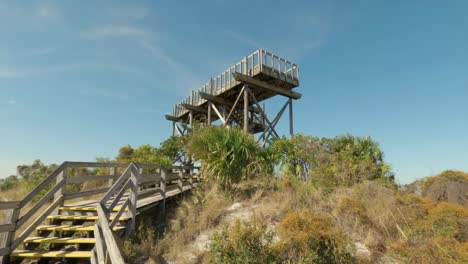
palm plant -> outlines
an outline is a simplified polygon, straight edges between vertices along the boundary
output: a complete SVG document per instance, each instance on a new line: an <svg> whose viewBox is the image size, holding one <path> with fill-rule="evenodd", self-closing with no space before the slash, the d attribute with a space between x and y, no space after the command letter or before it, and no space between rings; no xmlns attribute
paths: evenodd
<svg viewBox="0 0 468 264"><path fill-rule="evenodd" d="M194 156L195 159L201 161L204 174L221 185L226 192L240 181L267 169L268 167L263 150L257 145L253 136L247 134L237 128L213 127L207 127L194 130L189 142L188 147L189 154Z"/></svg>

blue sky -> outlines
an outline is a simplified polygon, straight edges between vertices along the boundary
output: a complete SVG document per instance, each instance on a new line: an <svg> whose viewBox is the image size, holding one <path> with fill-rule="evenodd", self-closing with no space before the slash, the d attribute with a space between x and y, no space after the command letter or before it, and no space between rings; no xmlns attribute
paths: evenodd
<svg viewBox="0 0 468 264"><path fill-rule="evenodd" d="M157 144L171 134L171 124L162 115L170 112L173 104L241 58L260 47L300 64L301 86L296 90L304 95L295 105L295 130L302 133L328 137L349 133L370 136L379 142L399 181L407 182L448 169L468 170L468 15L468 1L171 1L2 1L0 9L0 178L13 173L16 165L38 159L50 162L69 160L89 161L101 156L114 157L121 145ZM278 97L266 105L271 112L278 111L284 99ZM281 132L287 132L286 118L279 124Z"/></svg>

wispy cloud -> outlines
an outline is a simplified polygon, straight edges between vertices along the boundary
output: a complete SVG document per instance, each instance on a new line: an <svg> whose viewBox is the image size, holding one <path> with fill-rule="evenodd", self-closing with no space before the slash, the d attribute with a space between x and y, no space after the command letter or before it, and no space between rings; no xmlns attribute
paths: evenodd
<svg viewBox="0 0 468 264"><path fill-rule="evenodd" d="M259 48L263 47L259 42L252 38L244 34L230 30L224 30L223 33L228 37L232 39L247 45L252 47L256 49Z"/></svg>
<svg viewBox="0 0 468 264"><path fill-rule="evenodd" d="M200 78L190 70L181 63L174 58L168 55L161 48L146 40L141 40L140 43L142 47L146 50L159 61L169 66L178 77L176 80L176 89L181 95L185 96L187 92L194 86L192 85L200 84L201 87L202 82Z"/></svg>
<svg viewBox="0 0 468 264"><path fill-rule="evenodd" d="M145 18L149 16L151 11L147 8L143 7L127 7L125 8L115 8L111 9L111 15L115 17L121 19L125 19L140 20Z"/></svg>
<svg viewBox="0 0 468 264"><path fill-rule="evenodd" d="M145 30L140 28L130 26L122 25L108 25L104 26L101 26L85 31L80 34L81 37L94 38L122 37L146 38L150 36L151 34Z"/></svg>
<svg viewBox="0 0 468 264"><path fill-rule="evenodd" d="M129 74L133 74L142 75L147 74L146 72L137 68L116 64L107 63L85 62L79 62L75 63L69 63L60 65L56 65L36 67L20 67L0 66L0 79L13 79L28 78L38 76L55 74L70 71L74 71L93 68L96 69L112 71Z"/></svg>
<svg viewBox="0 0 468 264"><path fill-rule="evenodd" d="M7 101L7 104L12 105L16 104L18 102L15 100L11 99Z"/></svg>
<svg viewBox="0 0 468 264"><path fill-rule="evenodd" d="M128 99L129 98L128 94L123 93L119 91L106 89L97 89L81 88L83 89L79 89L79 93L83 95L94 97L101 97L105 98L116 99L124 101Z"/></svg>

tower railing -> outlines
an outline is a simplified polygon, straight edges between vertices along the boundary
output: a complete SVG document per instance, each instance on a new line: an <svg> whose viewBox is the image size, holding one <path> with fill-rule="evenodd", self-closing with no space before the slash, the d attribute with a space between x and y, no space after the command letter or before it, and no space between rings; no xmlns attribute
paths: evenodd
<svg viewBox="0 0 468 264"><path fill-rule="evenodd" d="M188 112L188 111L184 106L184 104L189 104L197 106L207 102L200 95L201 92L213 95L218 95L240 83L233 78L233 73L238 72L249 76L253 76L261 72L265 73L276 78L286 81L299 82L299 69L298 65L267 51L259 49L253 53L245 57L240 62L236 63L217 76L211 79L199 89L195 90L186 98L174 106L173 112L173 116L178 117Z"/></svg>

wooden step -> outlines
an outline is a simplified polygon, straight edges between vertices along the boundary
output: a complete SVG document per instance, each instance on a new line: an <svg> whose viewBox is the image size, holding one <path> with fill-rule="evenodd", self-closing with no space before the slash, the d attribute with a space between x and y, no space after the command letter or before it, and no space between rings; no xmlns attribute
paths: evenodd
<svg viewBox="0 0 468 264"><path fill-rule="evenodd" d="M16 250L12 252L11 256L15 257L34 258L90 258L91 256L91 251L57 251L37 250Z"/></svg>
<svg viewBox="0 0 468 264"><path fill-rule="evenodd" d="M71 215L50 215L52 216L48 216L47 219L52 220L74 221L80 220L89 221L96 221L98 220L98 216L89 216ZM128 219L124 217L120 217L119 219L120 221L124 221ZM109 220L113 220L115 217L110 215Z"/></svg>
<svg viewBox="0 0 468 264"><path fill-rule="evenodd" d="M25 239L24 243L42 243L63 244L94 244L95 242L95 238L72 238L74 237L69 238L65 237L66 238L52 237L46 237L48 238L40 237L30 237L26 239Z"/></svg>
<svg viewBox="0 0 468 264"><path fill-rule="evenodd" d="M90 232L94 231L94 226L90 225L89 226L77 225L41 225L36 228L37 231L74 231L78 232L82 231L85 232ZM115 231L119 231L125 229L125 227L123 226L116 226L112 229Z"/></svg>
<svg viewBox="0 0 468 264"><path fill-rule="evenodd" d="M60 211L82 211L93 212L97 211L97 209L96 207L88 206L64 206L59 208ZM117 206L113 210L113 212L117 212L122 208ZM126 208L125 211L128 211L128 208Z"/></svg>

